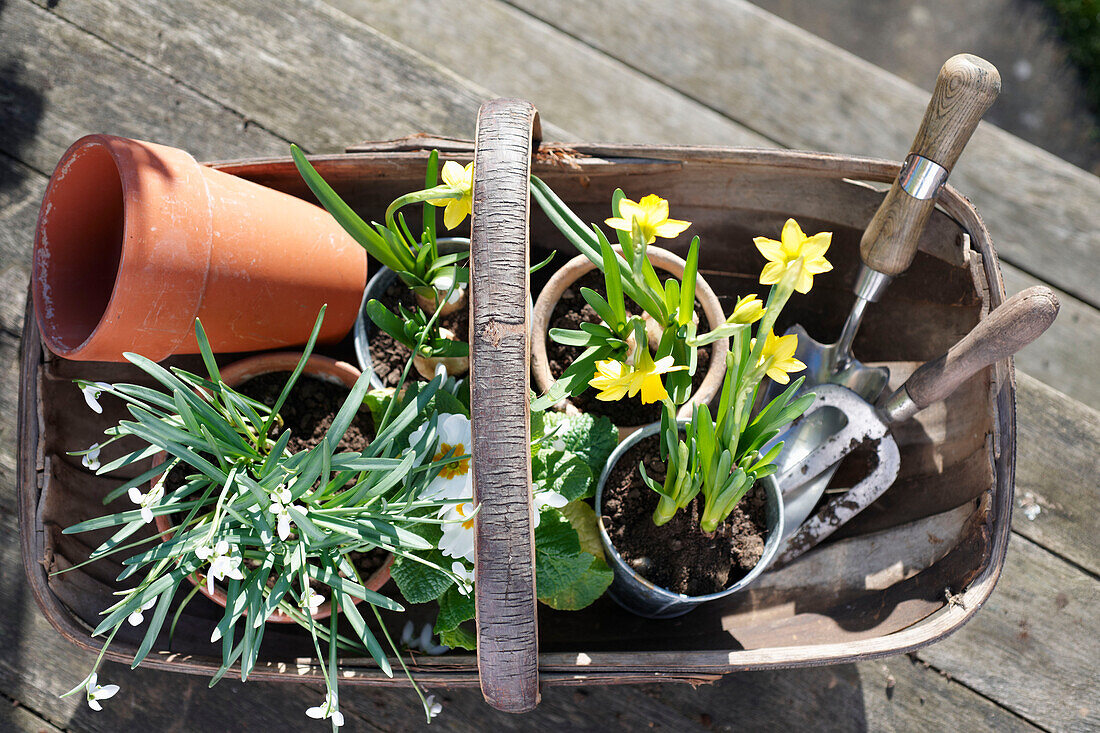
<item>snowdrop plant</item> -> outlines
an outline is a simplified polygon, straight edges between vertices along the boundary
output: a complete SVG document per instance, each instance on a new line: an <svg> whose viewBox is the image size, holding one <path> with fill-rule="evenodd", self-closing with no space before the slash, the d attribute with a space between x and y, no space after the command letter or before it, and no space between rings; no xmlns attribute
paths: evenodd
<svg viewBox="0 0 1100 733"><path fill-rule="evenodd" d="M468 583L468 574L424 556L437 547L426 539L455 501L428 489L467 455L438 455L439 419L429 409L445 380L442 376L417 386L411 397L379 416L376 436L362 452L337 450L367 392L369 376L360 377L317 446L296 453L288 449L291 431L283 428L279 412L303 370L322 323L323 308L302 356L272 408L228 387L222 380L202 326L196 320L196 333L207 375L201 376L176 367L167 369L134 353L125 357L162 387L78 382L94 410L103 394L123 400L131 417L106 430L104 444L75 454L86 457L125 437L140 439L142 446L97 468L100 475L164 453L168 458L109 492L104 503L126 498L134 507L68 527L66 534L111 529L113 534L92 552L88 561L123 553L121 581L132 585L107 609L94 634L108 636L90 675L68 694L84 690L93 709L119 689L114 685L100 686L96 674L105 651L123 624L148 626L131 664L134 668L149 654L174 604L176 619L203 583L212 594L217 585L225 594L225 612L211 631L211 642L220 642L223 663L213 682L237 665L246 681L257 663L267 619L277 610L309 631L326 682L327 697L306 714L340 726L337 650L372 657L388 676L393 674L383 642L401 659L381 620L379 610L403 611L402 603L367 588L351 555L380 548L409 563L421 564L450 583ZM173 529L140 535L160 515L172 517ZM379 640L366 623L368 613L379 622L385 640ZM184 468L180 486L165 480L175 466ZM327 623L313 617L325 601L332 607ZM336 632L341 614L354 633ZM414 682L428 719L432 708ZM189 577L196 585L189 593L178 593ZM407 440L414 427L420 431L414 440Z"/></svg>

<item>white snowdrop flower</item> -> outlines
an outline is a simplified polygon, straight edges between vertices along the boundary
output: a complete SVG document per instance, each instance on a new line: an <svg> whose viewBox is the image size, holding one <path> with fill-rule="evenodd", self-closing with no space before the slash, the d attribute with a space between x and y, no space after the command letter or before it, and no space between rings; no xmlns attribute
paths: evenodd
<svg viewBox="0 0 1100 733"><path fill-rule="evenodd" d="M104 389L110 388L110 384L103 382L95 382L87 384L81 388L85 401L92 410L98 414L102 414L103 410L98 401Z"/></svg>
<svg viewBox="0 0 1100 733"><path fill-rule="evenodd" d="M405 626L403 628L401 638L400 640L402 645L407 647L412 648L414 631L414 625L411 620L406 622Z"/></svg>
<svg viewBox="0 0 1100 733"><path fill-rule="evenodd" d="M435 695L431 694L426 698L425 703L429 718L430 719L434 718L442 712L442 704L438 702Z"/></svg>
<svg viewBox="0 0 1100 733"><path fill-rule="evenodd" d="M472 498L472 477L470 471L470 457L472 450L472 436L469 418L460 414L440 413L437 425L438 438L437 449L432 459L433 462L442 461L449 456L453 459L466 456L460 460L452 460L444 466L423 492L420 498L464 499ZM409 443L410 447L417 444L428 429L427 424L422 424L410 434Z"/></svg>
<svg viewBox="0 0 1100 733"><path fill-rule="evenodd" d="M307 586L298 605L303 609L308 609L311 615L315 614L325 601L324 596L314 591L311 586Z"/></svg>
<svg viewBox="0 0 1100 733"><path fill-rule="evenodd" d="M210 568L207 574L208 588L211 595L214 591L214 582L223 580L227 577L231 579L243 580L244 576L240 567L242 560L241 556L231 554L232 549L226 540L219 540L213 548L205 546L196 549L196 554L201 560L210 560Z"/></svg>
<svg viewBox="0 0 1100 733"><path fill-rule="evenodd" d="M451 567L452 572L457 578L457 588L460 594L467 597L472 590L474 577L473 571L468 569L462 562L454 561Z"/></svg>
<svg viewBox="0 0 1100 733"><path fill-rule="evenodd" d="M325 700L321 705L309 708L306 712L307 716L313 719L331 719L336 728L344 725L344 717L338 709L338 701L333 693L329 691Z"/></svg>
<svg viewBox="0 0 1100 733"><path fill-rule="evenodd" d="M151 608L156 604L158 599L156 596L152 598L129 615L127 619L129 624L133 626L138 626L144 621L143 613Z"/></svg>
<svg viewBox="0 0 1100 733"><path fill-rule="evenodd" d="M152 508L158 505L164 495L164 476L150 488L150 490L143 494L136 486L129 489L128 495L132 502L141 508L141 516L144 522L148 523L153 521L153 517Z"/></svg>
<svg viewBox="0 0 1100 733"><path fill-rule="evenodd" d="M101 464L99 459L100 451L100 445L95 442L81 458L81 464L93 472L99 469Z"/></svg>
<svg viewBox="0 0 1100 733"><path fill-rule="evenodd" d="M93 672L88 679L86 687L86 692L88 704L90 708L96 711L102 711L102 706L100 700L108 699L114 696L120 689L118 685L112 684L102 686L98 685L97 673Z"/></svg>

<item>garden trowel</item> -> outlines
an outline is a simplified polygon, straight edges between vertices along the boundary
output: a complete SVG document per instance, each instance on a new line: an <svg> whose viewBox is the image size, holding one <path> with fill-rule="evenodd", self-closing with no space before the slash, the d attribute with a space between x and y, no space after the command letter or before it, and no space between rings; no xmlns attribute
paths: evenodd
<svg viewBox="0 0 1100 733"><path fill-rule="evenodd" d="M839 429L823 436L808 452L803 445L785 446L784 454L795 459L779 463L778 483L782 492L789 536L776 561L781 565L807 551L877 499L895 481L900 465L899 450L889 427L908 419L924 408L949 396L967 379L982 368L1009 357L1041 335L1054 320L1059 306L1053 291L1039 285L1013 295L981 321L947 353L917 369L904 384L875 407L853 391L836 383L816 386L814 404L787 434L800 433L800 421L813 420L823 412L831 413ZM831 499L807 521L823 491L811 495L798 491L802 485L824 486L817 477L830 472L843 457L867 442L875 449L878 461L872 472L849 490ZM789 439L781 435L777 440Z"/></svg>
<svg viewBox="0 0 1100 733"><path fill-rule="evenodd" d="M812 339L801 325L792 326L786 333L799 336L795 357L806 364L804 391L813 391L818 384L841 384L863 399L874 403L886 385L890 374L885 367L867 367L852 356L851 347L868 303L877 301L893 277L907 269L915 256L918 241L933 210L938 193L985 111L991 106L1001 88L998 70L985 60L965 53L950 58L941 68L934 91L917 134L901 171L862 236L860 250L862 265L854 287L856 299L837 343L824 344ZM814 420L801 422L803 435L791 435L784 452L795 446L816 445L840 429L835 412L824 411ZM811 508L835 472L834 466L797 490L812 498ZM772 383L765 394L765 404L782 392L782 386ZM789 533L799 525L788 524Z"/></svg>

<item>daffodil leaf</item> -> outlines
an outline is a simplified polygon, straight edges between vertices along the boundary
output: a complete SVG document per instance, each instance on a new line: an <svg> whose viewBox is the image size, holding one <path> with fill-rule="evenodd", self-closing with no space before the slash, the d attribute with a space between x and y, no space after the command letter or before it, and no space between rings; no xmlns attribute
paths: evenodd
<svg viewBox="0 0 1100 733"><path fill-rule="evenodd" d="M699 237L695 236L692 240L687 257L679 294L680 298L679 307L679 322L681 326L691 322L694 309L696 282L698 271Z"/></svg>

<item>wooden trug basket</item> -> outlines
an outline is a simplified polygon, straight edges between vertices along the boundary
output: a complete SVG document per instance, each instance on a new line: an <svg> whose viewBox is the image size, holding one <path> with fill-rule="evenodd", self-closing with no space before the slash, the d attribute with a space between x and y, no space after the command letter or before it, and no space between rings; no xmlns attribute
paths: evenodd
<svg viewBox="0 0 1100 733"><path fill-rule="evenodd" d="M526 182L530 171L541 177L587 221L603 221L616 186L635 199L652 191L670 200L676 217L689 220L702 241L700 271L730 309L736 295L757 292L761 260L750 239L755 235L775 236L788 216L797 218L806 231L832 231L834 272L818 278L810 295L792 299L776 331L798 321L821 341L834 340L850 307L861 233L882 199L881 188L899 172L897 163L846 156L769 150L615 145L538 146L537 114L528 103L497 100L481 108L476 143L422 136L357 146L345 154L313 158L314 165L346 201L369 218L400 194L419 187L430 149L463 163L475 158L471 324L475 491L481 503L477 540L478 652L416 658L413 674L428 687L479 684L492 706L518 712L537 705L539 684L602 684L665 680L707 682L731 671L839 663L909 651L942 638L961 626L988 598L1001 572L1009 534L1015 455L1015 386L1011 359L978 373L947 400L893 429L901 450L901 476L885 495L826 543L788 566L766 573L744 592L675 620L651 621L628 614L606 597L581 612L559 612L535 605L527 428L529 263L560 247L557 264L571 257L570 247L538 209L531 213ZM118 564L110 558L61 575L50 574L82 561L104 537L61 534L62 528L103 513L102 496L141 466L110 476L93 476L66 452L85 448L125 413L107 400L102 416L88 410L72 379L144 381L130 365L69 362L44 351L29 301L22 342L18 485L24 563L35 598L57 631L82 648L99 649L90 632L117 587ZM987 230L965 197L947 186L910 269L869 312L853 349L863 362L890 366L892 389L918 365L943 352L1005 298L1000 271ZM209 676L221 665L218 650L207 641L221 609L198 597L181 617L172 643L161 637L144 665ZM296 627L269 627L254 678L266 680L321 680L307 635ZM310 195L289 158L213 163L223 171L308 199ZM387 679L370 659L343 658L344 684L407 685L401 675ZM107 656L128 663L143 632L124 625ZM405 613L384 615L392 634L408 621L433 621L433 608L413 606ZM326 352L347 359L351 348L345 343ZM179 357L173 363L198 365L196 357Z"/></svg>

